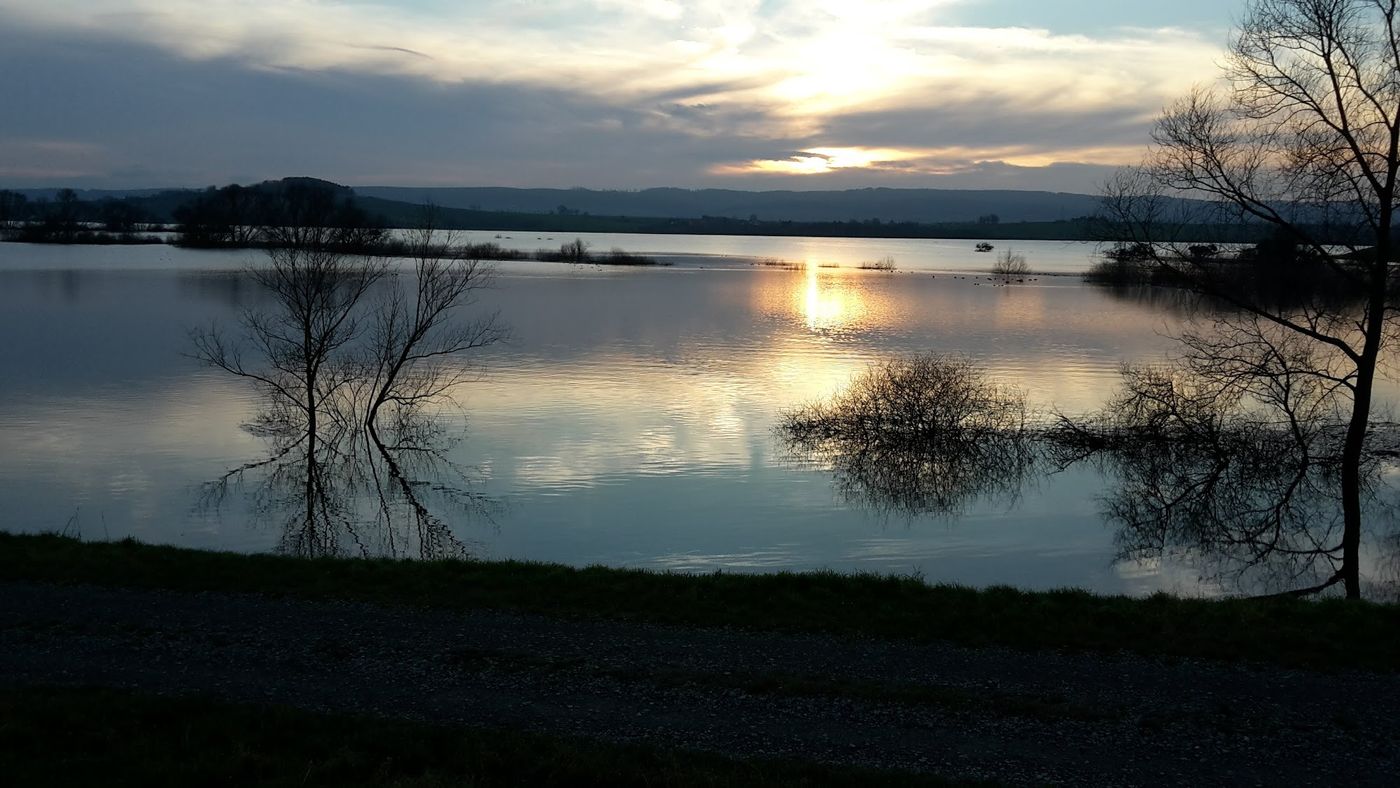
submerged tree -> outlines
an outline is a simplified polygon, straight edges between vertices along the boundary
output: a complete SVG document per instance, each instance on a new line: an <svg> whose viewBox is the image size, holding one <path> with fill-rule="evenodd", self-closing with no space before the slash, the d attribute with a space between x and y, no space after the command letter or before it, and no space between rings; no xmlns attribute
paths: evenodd
<svg viewBox="0 0 1400 788"><path fill-rule="evenodd" d="M991 268L992 276L1008 284L1014 280L1020 280L1029 275L1030 271L1026 256L1007 248L998 258Z"/></svg>
<svg viewBox="0 0 1400 788"><path fill-rule="evenodd" d="M1122 389L1092 418L1063 418L1044 435L1047 455L1060 468L1086 459L1115 480L1104 500L1106 517L1118 527L1117 540L1122 560L1145 560L1175 555L1189 560L1211 579L1296 594L1315 592L1333 583L1344 560L1339 540L1345 523L1336 489L1343 432L1329 413L1336 403L1314 375L1304 342L1281 346L1237 334L1230 352L1225 352L1219 338L1187 337L1191 351L1176 363L1124 368ZM1239 374L1246 365L1281 370L1276 375ZM1375 463L1372 457L1364 464L1367 478L1374 478Z"/></svg>
<svg viewBox="0 0 1400 788"><path fill-rule="evenodd" d="M247 273L269 298L270 308L245 312L239 331L230 333L214 328L193 333L196 358L251 382L261 395L262 408L249 430L269 441L269 458L234 470L218 490L256 470L267 471L265 490L278 490L277 501L295 500L300 507L285 532L298 535L286 547L300 553L334 552L337 543L330 535L356 532L355 494L374 493L381 515L389 516L391 499L409 507L425 547L442 543L446 527L424 504L423 481L416 474L427 464L446 471L458 483L430 484L426 488L458 502L474 499L463 491L467 476L446 460L429 406L451 398L451 388L465 379L464 365L453 357L496 341L502 334L494 316L468 321L462 315L491 274L478 260L448 256L448 246L435 243L431 225L417 232L410 247L417 255L412 269L405 272L383 260L350 255L346 241L357 229L323 224L315 212L283 212L284 223L265 229L276 242L267 247L268 263Z"/></svg>
<svg viewBox="0 0 1400 788"><path fill-rule="evenodd" d="M1359 598L1363 499L1363 466L1378 364L1390 336L1387 326L1394 313L1393 232L1397 175L1400 171L1400 31L1395 0L1253 0L1231 45L1224 91L1197 90L1168 110L1157 124L1154 153L1142 168L1122 174L1109 185L1104 203L1119 241L1134 249L1146 249L1151 264L1248 316L1239 326L1257 340L1280 348L1306 343L1312 368L1292 367L1290 380L1313 379L1332 396L1345 429L1336 467L1343 522L1336 544L1337 570L1319 586L1342 582L1349 598ZM1240 286L1239 269L1181 248L1175 242L1186 224L1243 218L1268 224L1294 249L1305 251L1286 260L1261 260L1253 268L1255 278L1277 276L1272 267L1306 265L1304 280L1324 279L1347 292L1345 299L1312 298L1307 291L1281 302L1259 297L1257 289ZM1265 353L1261 369L1237 364L1237 374L1278 378L1280 353ZM1218 348L1203 342L1197 348L1219 352L1228 365L1235 329L1228 327ZM1181 194L1202 198L1199 202L1181 201ZM1335 254L1338 244L1350 249L1347 255Z"/></svg>
<svg viewBox="0 0 1400 788"><path fill-rule="evenodd" d="M27 219L29 214L29 202L25 195L9 190L0 190L0 229L8 228L13 222L18 222Z"/></svg>
<svg viewBox="0 0 1400 788"><path fill-rule="evenodd" d="M1034 465L1035 456L1028 428L1024 394L990 381L976 365L963 357L923 355L879 363L854 379L848 388L829 402L815 403L785 414L778 428L792 459L829 466L843 497L879 509L908 515L955 513L974 500L999 496L1015 498Z"/></svg>
<svg viewBox="0 0 1400 788"><path fill-rule="evenodd" d="M475 305L478 292L491 284L493 272L488 263L453 252L459 248L450 232L439 240L430 210L419 227L410 232L405 249L414 262L412 292L395 287L376 310L369 343L371 351L364 373L368 398L365 408L365 422L373 426L384 407L415 408L443 397L450 389L465 380L469 371L459 358L468 351L493 344L503 338L504 332L495 313L472 320L461 320L460 311Z"/></svg>

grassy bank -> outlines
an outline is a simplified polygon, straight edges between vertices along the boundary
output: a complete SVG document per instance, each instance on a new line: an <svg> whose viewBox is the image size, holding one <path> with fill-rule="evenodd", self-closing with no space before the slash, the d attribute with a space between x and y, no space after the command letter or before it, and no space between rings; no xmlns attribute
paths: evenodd
<svg viewBox="0 0 1400 788"><path fill-rule="evenodd" d="M1158 595L1142 599L1096 595L1080 591L1027 592L1008 588L975 589L929 584L913 578L813 573L683 575L596 567L581 569L540 563L457 561L419 562L355 559L308 559L209 552L125 542L84 542L66 537L0 534L0 580L98 584L191 591L249 592L317 599L346 599L451 609L495 608L564 616L592 616L693 626L726 626L760 630L825 632L848 636L951 641L962 645L1105 652L1124 651L1155 655L1253 661L1298 667L1357 668L1390 671L1400 669L1400 606L1325 600L1197 600Z"/></svg>
<svg viewBox="0 0 1400 788"><path fill-rule="evenodd" d="M829 768L815 765L733 760L717 756L573 740L511 732L453 728L423 723L326 714L192 698L168 698L104 690L38 688L0 691L0 772L12 786L85 785L472 785L760 786L795 785L940 785L945 783L913 776Z"/></svg>

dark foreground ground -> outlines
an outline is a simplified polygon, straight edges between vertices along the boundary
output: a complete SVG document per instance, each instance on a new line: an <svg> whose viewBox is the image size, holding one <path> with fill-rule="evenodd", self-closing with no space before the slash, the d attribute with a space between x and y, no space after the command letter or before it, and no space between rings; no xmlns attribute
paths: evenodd
<svg viewBox="0 0 1400 788"><path fill-rule="evenodd" d="M317 782L327 763L356 764L353 779L370 782L608 782L606 771L640 768L665 753L700 751L730 758L686 762L631 776L636 783L879 782L922 776L1013 784L1394 784L1400 765L1394 722L1400 712L1400 681L1394 674L1346 668L1326 671L1171 657L978 648L831 634L766 632L479 610L437 610L342 600L45 583L8 579L0 587L0 768L21 782L54 783L75 774L119 779L155 764L173 783L177 766L191 780ZM468 743L442 750L474 762L444 776L394 772L395 737L403 737L401 763L426 758L419 750L449 731L510 731L510 754ZM312 741L316 731L376 731L377 754L291 754L269 761L256 736L297 739L299 729ZM258 734L220 745L230 751L202 772L188 765L215 748L200 721L211 716L243 721ZM382 729L386 719L434 723L430 727ZM814 767L750 767L775 762L819 765ZM288 719L287 706L318 714ZM131 694L55 688L114 688ZM132 746L120 747L123 724Z"/></svg>

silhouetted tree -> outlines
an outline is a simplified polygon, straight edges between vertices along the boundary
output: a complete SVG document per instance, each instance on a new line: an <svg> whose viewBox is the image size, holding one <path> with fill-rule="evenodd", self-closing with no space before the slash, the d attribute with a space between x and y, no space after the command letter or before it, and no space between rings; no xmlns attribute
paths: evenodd
<svg viewBox="0 0 1400 788"><path fill-rule="evenodd" d="M290 179L249 187L232 185L217 189L211 188L175 210L179 244L191 246L232 246L237 247L294 243L295 228L317 227L332 231L322 240L343 250L373 253L388 235L382 224L357 205L349 191L322 182L303 179Z"/></svg>
<svg viewBox="0 0 1400 788"><path fill-rule="evenodd" d="M1010 249L1006 249L998 258L991 270L992 275L1006 283L1016 280L1022 279L1031 272L1025 256Z"/></svg>
<svg viewBox="0 0 1400 788"><path fill-rule="evenodd" d="M82 228L81 221L82 203L75 191L65 188L58 191L53 202L44 204L41 225L44 239L60 243L72 243Z"/></svg>
<svg viewBox="0 0 1400 788"><path fill-rule="evenodd" d="M369 364L370 398L364 417L372 425L384 406L417 407L439 398L465 379L467 367L451 360L471 350L499 342L504 333L495 314L474 320L462 320L459 312L475 304L477 292L490 284L494 270L477 258L464 256L451 233L439 240L431 209L417 228L408 235L407 253L414 261L412 292L396 287L375 312L369 345L371 356Z"/></svg>
<svg viewBox="0 0 1400 788"><path fill-rule="evenodd" d="M138 223L144 220L144 214L139 208L124 200L107 199L101 202L98 210L104 231L120 233L131 233L135 231Z"/></svg>
<svg viewBox="0 0 1400 788"><path fill-rule="evenodd" d="M1388 335L1386 327L1393 310L1393 226L1400 155L1400 36L1394 0L1253 0L1236 34L1225 67L1229 88L1223 94L1201 89L1170 108L1157 123L1154 154L1142 168L1121 174L1108 187L1104 204L1120 241L1149 251L1153 263L1268 326L1264 339L1277 346L1300 338L1313 346L1314 369L1293 371L1334 385L1346 426L1337 470L1344 518L1338 547L1340 566L1327 583L1342 582L1349 598L1360 597L1359 552L1362 528L1362 468L1377 366ZM1232 286L1221 265L1203 263L1175 246L1185 223L1244 217L1268 224L1299 249L1310 250L1319 268L1354 289L1360 304L1346 307L1301 298L1289 304L1270 304ZM1327 244L1341 242L1352 248L1350 261L1336 258ZM1205 199L1199 204L1173 198L1183 192ZM1272 367L1258 371L1268 378L1280 373Z"/></svg>
<svg viewBox="0 0 1400 788"><path fill-rule="evenodd" d="M840 495L873 508L907 515L955 513L976 499L992 497L1015 498L1035 464L1035 452L1028 428L1024 394L992 382L968 359L952 356L922 355L875 364L830 401L815 403L784 414L778 429L793 461L822 464L833 472Z"/></svg>
<svg viewBox="0 0 1400 788"><path fill-rule="evenodd" d="M1174 555L1195 565L1210 579L1297 595L1317 592L1333 584L1343 562L1344 513L1336 491L1345 429L1332 412L1338 404L1325 383L1313 374L1316 364L1303 337L1274 341L1263 323L1245 331L1233 320L1224 331L1188 335L1188 352L1177 364L1125 367L1122 388L1097 415L1087 419L1063 419L1045 435L1049 457L1060 467L1088 459L1117 480L1104 500L1107 518L1117 524L1120 558L1146 561ZM1368 500L1379 468L1374 454L1363 461L1363 493ZM1262 376L1254 371L1266 368L1276 372Z"/></svg>
<svg viewBox="0 0 1400 788"><path fill-rule="evenodd" d="M582 264L588 262L590 257L588 250L588 245L580 239L576 239L561 245L559 256L562 261L575 264Z"/></svg>
<svg viewBox="0 0 1400 788"><path fill-rule="evenodd" d="M0 227L7 227L14 223L28 218L28 199L22 194L7 190L0 190Z"/></svg>
<svg viewBox="0 0 1400 788"><path fill-rule="evenodd" d="M426 462L455 469L436 448L434 421L423 416L425 405L450 395L450 388L464 378L460 367L447 364L449 358L494 341L501 335L493 318L464 323L460 316L490 273L475 260L451 256L449 246L436 243L431 226L412 236L411 247L418 255L411 292L401 292L397 277L384 260L351 253L379 235L375 227L355 227L356 216L319 194L290 188L275 209L281 223L264 228L268 263L250 270L248 276L271 297L272 308L246 313L235 335L214 328L193 332L196 358L251 382L261 395L262 407L250 430L270 441L270 458L236 469L211 488L219 499L230 481L257 470L268 473L263 491L278 491L273 503L295 500L298 510L288 515L285 549L305 555L337 551L337 535L355 536L361 523L353 498L369 490L378 498L377 511L391 521L395 506L407 506L425 552L452 542L444 524L425 503L415 472ZM474 499L449 485L433 489L458 503ZM389 290L382 300L371 297L374 290Z"/></svg>

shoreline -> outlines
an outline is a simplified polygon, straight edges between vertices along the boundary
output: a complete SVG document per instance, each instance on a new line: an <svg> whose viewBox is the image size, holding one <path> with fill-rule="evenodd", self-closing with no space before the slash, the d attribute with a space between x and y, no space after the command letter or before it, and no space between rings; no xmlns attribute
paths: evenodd
<svg viewBox="0 0 1400 788"><path fill-rule="evenodd" d="M956 644L962 646L1205 659L1304 668L1400 671L1400 605L1335 599L1192 599L1159 594L1143 598L1099 595L1075 589L1035 592L1006 587L975 588L929 584L916 578L828 572L687 575L638 569L578 568L537 562L458 560L431 561L355 558L297 558L265 554L238 554L143 544L135 541L85 542L69 536L0 534L0 581L265 595L310 600L341 600L444 610L496 610L541 615L747 631L819 633L844 637Z"/></svg>
<svg viewBox="0 0 1400 788"><path fill-rule="evenodd" d="M1113 599L1068 591L1039 594L926 586L908 579L826 575L691 578L616 570L462 561L433 563L233 556L119 543L78 543L53 537L0 537L0 730L0 767L16 784L93 783L115 772L146 782L320 784L605 784L661 785L1002 784L1368 784L1400 767L1400 751L1387 734L1397 710L1394 607L1345 603L1236 603ZM1204 631L1266 649L1268 660L1169 654ZM1284 648L1311 634L1342 639L1344 650L1296 665ZM996 640L1033 626L1059 640L1007 646ZM1149 640L1169 653L1126 653L1115 639ZM896 632L861 631L872 622L901 623ZM979 626L981 641L949 642Z"/></svg>

